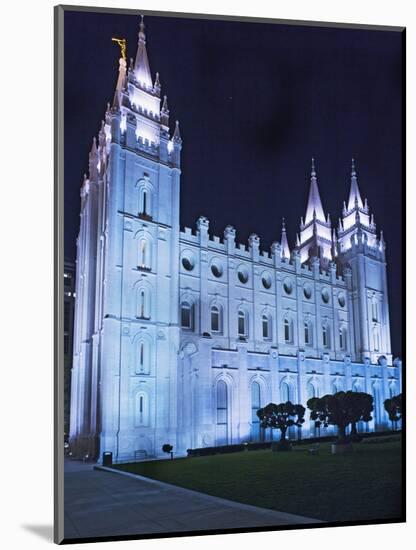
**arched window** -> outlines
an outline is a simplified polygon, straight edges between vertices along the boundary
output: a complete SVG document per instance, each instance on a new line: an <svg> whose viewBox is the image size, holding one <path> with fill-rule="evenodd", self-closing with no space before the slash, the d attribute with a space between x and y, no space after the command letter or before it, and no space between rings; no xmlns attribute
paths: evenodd
<svg viewBox="0 0 416 550"><path fill-rule="evenodd" d="M372 386L372 393L374 401L373 405L374 407L374 415L373 413L375 426L379 424L381 420L381 408L380 389L379 385L375 382Z"/></svg>
<svg viewBox="0 0 416 550"><path fill-rule="evenodd" d="M346 348L346 331L345 327L340 327L339 330L339 344L340 350L345 350Z"/></svg>
<svg viewBox="0 0 416 550"><path fill-rule="evenodd" d="M259 441L262 437L262 431L260 427L260 422L257 412L261 406L261 391L260 384L254 380L251 385L251 420L252 430L251 437L252 441Z"/></svg>
<svg viewBox="0 0 416 550"><path fill-rule="evenodd" d="M151 248L149 240L143 237L139 241L139 247L138 264L139 268L149 270L151 269Z"/></svg>
<svg viewBox="0 0 416 550"><path fill-rule="evenodd" d="M307 346L311 346L312 344L312 333L310 323L307 321L305 321L304 324L304 337L305 345Z"/></svg>
<svg viewBox="0 0 416 550"><path fill-rule="evenodd" d="M224 445L228 443L228 404L227 385L222 379L217 382L216 394L217 408L216 425L217 423L217 445Z"/></svg>
<svg viewBox="0 0 416 550"><path fill-rule="evenodd" d="M147 392L139 392L136 396L136 423L135 421L136 426L149 426L149 400Z"/></svg>
<svg viewBox="0 0 416 550"><path fill-rule="evenodd" d="M380 338L379 331L376 329L375 329L373 334L374 344L374 351L379 351L380 349Z"/></svg>
<svg viewBox="0 0 416 550"><path fill-rule="evenodd" d="M394 382L389 385L389 396L390 398L396 395L396 387Z"/></svg>
<svg viewBox="0 0 416 550"><path fill-rule="evenodd" d="M151 310L150 295L149 289L144 287L140 287L137 292L137 317L141 319L149 320L151 316L150 313Z"/></svg>
<svg viewBox="0 0 416 550"><path fill-rule="evenodd" d="M372 304L372 318L373 322L377 322L378 320L378 305L376 299L373 299Z"/></svg>
<svg viewBox="0 0 416 550"><path fill-rule="evenodd" d="M313 384L310 380L307 385L307 398L308 400L315 397L318 397L318 392L317 388L314 383ZM314 420L310 420L309 427L310 436L315 438L318 434L317 433L317 429Z"/></svg>
<svg viewBox="0 0 416 550"><path fill-rule="evenodd" d="M331 387L331 388L333 394L338 393L336 392L340 391L340 389L338 385L337 381L333 381Z"/></svg>
<svg viewBox="0 0 416 550"><path fill-rule="evenodd" d="M139 216L149 218L152 216L152 206L151 202L152 202L151 192L147 187L142 186L139 191Z"/></svg>
<svg viewBox="0 0 416 550"><path fill-rule="evenodd" d="M353 383L352 390L354 392L360 392L361 390L361 389L360 385L358 381L356 381Z"/></svg>
<svg viewBox="0 0 416 550"><path fill-rule="evenodd" d="M327 324L323 324L322 329L322 337L323 347L325 348L329 348L330 346L330 339L329 328Z"/></svg>
<svg viewBox="0 0 416 550"><path fill-rule="evenodd" d="M148 374L150 370L150 343L146 340L139 340L137 344L137 349L136 370L136 374Z"/></svg>
<svg viewBox="0 0 416 550"><path fill-rule="evenodd" d="M291 401L291 389L288 383L286 382L282 382L280 390L281 395L281 399L284 403L288 401Z"/></svg>
<svg viewBox="0 0 416 550"><path fill-rule="evenodd" d="M192 331L193 327L193 305L186 301L185 301L181 303L181 324L182 328L191 329Z"/></svg>
<svg viewBox="0 0 416 550"><path fill-rule="evenodd" d="M270 324L271 326L271 322L270 317L263 313L262 318L262 334L264 339L268 339L271 338L271 329Z"/></svg>
<svg viewBox="0 0 416 550"><path fill-rule="evenodd" d="M238 313L238 335L241 337L246 337L247 335L247 323L246 314L243 310L239 310Z"/></svg>
<svg viewBox="0 0 416 550"><path fill-rule="evenodd" d="M286 343L290 343L292 340L292 323L290 319L286 317L284 320L284 338Z"/></svg>
<svg viewBox="0 0 416 550"><path fill-rule="evenodd" d="M214 332L221 332L222 329L221 324L221 308L215 305L211 307L211 331Z"/></svg>
<svg viewBox="0 0 416 550"><path fill-rule="evenodd" d="M317 397L317 391L315 386L312 382L308 382L307 387L307 399L314 398L312 397Z"/></svg>

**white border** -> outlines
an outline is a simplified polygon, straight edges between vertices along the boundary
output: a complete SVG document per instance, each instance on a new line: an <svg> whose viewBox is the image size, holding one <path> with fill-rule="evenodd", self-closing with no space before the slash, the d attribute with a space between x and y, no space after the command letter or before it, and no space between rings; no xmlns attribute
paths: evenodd
<svg viewBox="0 0 416 550"><path fill-rule="evenodd" d="M0 271L2 295L1 306L2 344L1 363L1 474L2 528L0 536L5 548L43 548L49 542L27 526L40 526L43 533L51 529L53 513L52 470L52 405L53 228L52 182L53 178L53 1L38 0L34 2L4 2L2 6L2 69L0 130L2 170L0 230L2 267ZM317 0L234 2L227 0L196 1L126 0L88 0L69 4L126 8L254 16L275 18L407 26L408 104L408 225L411 221L411 205L416 204L414 157L414 110L416 60L414 55L416 22L411 1L399 0L348 0L341 1ZM340 550L370 543L379 550L398 545L406 549L416 537L414 497L409 497L408 524L273 532L156 540L106 543L105 548L126 547L187 549L196 546L202 549L211 547L269 545L300 547L335 547ZM411 318L408 312L408 371L409 419L415 418L414 379L416 368L415 339ZM408 454L414 457L414 421L409 421ZM416 311L416 293L410 290L407 299L407 312ZM408 470L408 494L415 491L415 468ZM408 253L408 279L416 270L416 255ZM73 545L86 550L91 545Z"/></svg>

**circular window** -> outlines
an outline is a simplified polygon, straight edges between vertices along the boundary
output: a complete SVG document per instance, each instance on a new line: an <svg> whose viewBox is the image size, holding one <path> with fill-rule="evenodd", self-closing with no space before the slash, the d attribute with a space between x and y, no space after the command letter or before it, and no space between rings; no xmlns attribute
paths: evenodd
<svg viewBox="0 0 416 550"><path fill-rule="evenodd" d="M214 276L218 278L220 278L221 277L223 273L223 269L221 264L217 261L214 261L211 265L211 271Z"/></svg>
<svg viewBox="0 0 416 550"><path fill-rule="evenodd" d="M338 299L339 304L341 307L345 307L345 304L346 302L344 294L340 293L342 294L339 294Z"/></svg>
<svg viewBox="0 0 416 550"><path fill-rule="evenodd" d="M184 256L182 259L182 264L185 270L190 271L192 271L194 268L194 262L192 258L187 256Z"/></svg>
<svg viewBox="0 0 416 550"><path fill-rule="evenodd" d="M272 284L272 280L270 274L266 272L262 274L262 283L264 288L266 289L270 289Z"/></svg>
<svg viewBox="0 0 416 550"><path fill-rule="evenodd" d="M290 279L286 279L283 284L283 286L285 293L289 295L291 294L293 290L293 286L291 281Z"/></svg>
<svg viewBox="0 0 416 550"><path fill-rule="evenodd" d="M248 276L248 272L246 268L244 267L240 267L238 270L238 278L240 282L244 284L247 283L249 277Z"/></svg>
<svg viewBox="0 0 416 550"><path fill-rule="evenodd" d="M330 299L329 293L327 289L323 289L322 292L322 299L324 303L329 303L329 299Z"/></svg>
<svg viewBox="0 0 416 550"><path fill-rule="evenodd" d="M305 285L304 288L304 295L307 300L311 299L312 295L312 289L309 285Z"/></svg>

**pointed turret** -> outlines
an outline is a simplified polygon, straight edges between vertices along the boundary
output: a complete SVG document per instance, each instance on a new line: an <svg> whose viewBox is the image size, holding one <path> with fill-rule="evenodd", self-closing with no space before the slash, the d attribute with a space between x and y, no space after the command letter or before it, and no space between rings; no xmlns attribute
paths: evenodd
<svg viewBox="0 0 416 550"><path fill-rule="evenodd" d="M305 220L301 219L300 230L300 243L299 247L301 262L303 263L313 257L319 257L323 267L332 257L331 253L332 245L331 224L329 214L326 220L325 218L324 211L319 193L314 159L312 157L312 163L309 195Z"/></svg>
<svg viewBox="0 0 416 550"><path fill-rule="evenodd" d="M377 240L374 219L369 209L367 200L363 201L359 190L355 162L352 158L351 169L351 177L350 190L348 204L343 206L342 219L342 225L338 230L338 239L340 246L340 251L345 252L351 248L352 239L354 235L357 242L361 242L363 238L369 247L375 247Z"/></svg>
<svg viewBox="0 0 416 550"><path fill-rule="evenodd" d="M354 157L352 160L351 175L351 184L349 197L348 204L348 211L352 210L357 203L359 208L363 209L364 207L363 203L358 186L357 174L356 174Z"/></svg>
<svg viewBox="0 0 416 550"><path fill-rule="evenodd" d="M316 217L316 219L325 223L325 217L323 208L319 193L315 168L314 158L312 158L311 176L308 202L305 220L305 226Z"/></svg>
<svg viewBox="0 0 416 550"><path fill-rule="evenodd" d="M285 218L282 218L282 222L281 243L281 257L289 259L290 257L290 251L287 238L285 223Z"/></svg>
<svg viewBox="0 0 416 550"><path fill-rule="evenodd" d="M179 126L179 122L180 121L176 120L174 133L173 136L173 141L181 142L182 140L180 135Z"/></svg>
<svg viewBox="0 0 416 550"><path fill-rule="evenodd" d="M149 63L147 54L146 45L146 38L144 30L145 26L143 20L143 16L141 16L141 19L138 36L138 47L134 67L135 76L137 81L143 84L146 88L150 88L153 86Z"/></svg>

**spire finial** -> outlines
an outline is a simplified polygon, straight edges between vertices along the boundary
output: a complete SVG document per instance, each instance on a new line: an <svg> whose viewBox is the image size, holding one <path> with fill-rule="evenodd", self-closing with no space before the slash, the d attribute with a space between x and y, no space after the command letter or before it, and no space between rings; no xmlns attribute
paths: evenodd
<svg viewBox="0 0 416 550"><path fill-rule="evenodd" d="M164 95L163 102L161 110L163 112L169 113L167 100L167 95Z"/></svg>
<svg viewBox="0 0 416 550"><path fill-rule="evenodd" d="M314 157L312 157L311 164L311 176L314 177L316 176L315 163Z"/></svg>
<svg viewBox="0 0 416 550"><path fill-rule="evenodd" d="M175 128L173 136L173 140L176 141L181 141L181 138L179 128L179 122L177 119L175 123Z"/></svg>
<svg viewBox="0 0 416 550"><path fill-rule="evenodd" d="M353 157L352 160L352 165L351 172L352 176L355 176L356 174L355 165L355 161Z"/></svg>
<svg viewBox="0 0 416 550"><path fill-rule="evenodd" d="M144 17L145 16L141 15L141 19L139 27L139 39L145 41L145 31Z"/></svg>
<svg viewBox="0 0 416 550"><path fill-rule="evenodd" d="M285 217L282 217L282 232L285 232L286 231L285 224Z"/></svg>

